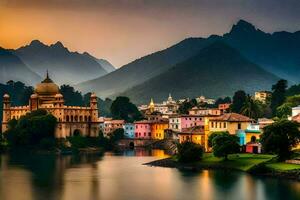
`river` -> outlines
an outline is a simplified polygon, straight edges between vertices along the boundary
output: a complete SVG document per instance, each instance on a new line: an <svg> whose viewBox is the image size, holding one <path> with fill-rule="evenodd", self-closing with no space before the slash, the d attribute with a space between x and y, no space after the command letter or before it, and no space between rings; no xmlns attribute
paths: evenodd
<svg viewBox="0 0 300 200"><path fill-rule="evenodd" d="M300 199L300 182L289 180L283 180L272 178L254 177L245 173L204 170L199 172L183 172L176 169L153 167L142 165L144 163L152 161L166 156L162 150L154 150L150 151L142 150L126 151L117 154L113 153L106 153L103 157L95 156L65 156L43 155L1 155L0 166L0 200L7 200L117 200L121 199L146 200L188 200L192 199L203 200L263 200Z"/></svg>

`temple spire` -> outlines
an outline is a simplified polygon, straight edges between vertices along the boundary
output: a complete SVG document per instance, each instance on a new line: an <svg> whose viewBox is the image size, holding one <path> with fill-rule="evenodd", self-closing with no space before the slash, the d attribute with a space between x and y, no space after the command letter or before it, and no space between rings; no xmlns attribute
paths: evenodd
<svg viewBox="0 0 300 200"><path fill-rule="evenodd" d="M49 75L48 70L47 68L46 75L46 79L49 79Z"/></svg>

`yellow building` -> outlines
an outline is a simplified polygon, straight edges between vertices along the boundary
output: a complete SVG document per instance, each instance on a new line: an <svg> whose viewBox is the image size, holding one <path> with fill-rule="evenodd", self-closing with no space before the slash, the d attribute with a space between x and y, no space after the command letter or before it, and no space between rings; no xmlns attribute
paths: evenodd
<svg viewBox="0 0 300 200"><path fill-rule="evenodd" d="M94 137L98 135L100 128L100 122L98 118L97 96L94 94L91 95L90 100L90 107L68 106L64 105L64 100L63 95L59 93L59 88L49 77L48 72L46 77L41 83L37 84L34 92L31 96L29 101L29 105L23 106L11 107L10 97L7 93L3 97L3 109L2 130L4 133L8 128L8 122L12 119L18 119L22 116L29 112L39 109L45 109L55 117L57 118L57 124L55 132L55 138L63 138L74 135L74 133L86 136L90 136Z"/></svg>
<svg viewBox="0 0 300 200"><path fill-rule="evenodd" d="M209 129L210 133L215 132L226 131L230 133L231 134L238 134L238 131L242 130L246 130L249 125L253 120L248 117L235 113L227 113L217 117L211 118L209 121Z"/></svg>
<svg viewBox="0 0 300 200"><path fill-rule="evenodd" d="M255 94L254 99L263 102L261 103L266 103L269 98L271 98L272 94L270 91L257 91L259 92L255 92Z"/></svg>
<svg viewBox="0 0 300 200"><path fill-rule="evenodd" d="M204 126L194 126L196 127L185 128L181 131L183 132L178 133L179 138L179 142L182 143L187 141L202 145L205 149L206 141L207 139L205 135Z"/></svg>
<svg viewBox="0 0 300 200"><path fill-rule="evenodd" d="M151 135L152 139L155 139L160 140L164 139L165 129L166 131L169 127L169 121L167 120L158 120L156 121L152 121L151 124Z"/></svg>

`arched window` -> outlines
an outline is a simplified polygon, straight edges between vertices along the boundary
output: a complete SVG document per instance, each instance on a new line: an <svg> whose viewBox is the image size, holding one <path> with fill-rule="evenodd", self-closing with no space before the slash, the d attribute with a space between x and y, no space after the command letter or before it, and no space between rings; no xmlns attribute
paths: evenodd
<svg viewBox="0 0 300 200"><path fill-rule="evenodd" d="M70 118L69 120L69 115L66 116L66 121L69 122Z"/></svg>
<svg viewBox="0 0 300 200"><path fill-rule="evenodd" d="M79 121L78 120L78 116L76 114L75 118L75 122Z"/></svg>
<svg viewBox="0 0 300 200"><path fill-rule="evenodd" d="M75 121L74 120L73 114L71 117L71 122Z"/></svg>
<svg viewBox="0 0 300 200"><path fill-rule="evenodd" d="M87 116L84 116L84 121L87 122Z"/></svg>
<svg viewBox="0 0 300 200"><path fill-rule="evenodd" d="M81 122L82 122L83 117L81 115L79 118L80 123Z"/></svg>
<svg viewBox="0 0 300 200"><path fill-rule="evenodd" d="M91 122L91 116L89 116L88 119L89 122Z"/></svg>

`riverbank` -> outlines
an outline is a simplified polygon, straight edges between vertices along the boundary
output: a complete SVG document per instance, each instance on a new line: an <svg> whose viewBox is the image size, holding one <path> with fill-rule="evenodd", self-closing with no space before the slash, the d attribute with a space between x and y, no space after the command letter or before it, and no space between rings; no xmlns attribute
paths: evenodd
<svg viewBox="0 0 300 200"><path fill-rule="evenodd" d="M230 155L228 161L221 158L214 157L211 153L204 154L202 161L192 163L181 163L177 161L176 156L164 159L154 161L149 163L145 163L144 165L159 167L176 168L180 170L185 170L196 171L205 169L226 170L230 171L233 170L238 171L242 171L253 175L266 176L278 177L283 178L294 179L300 181L300 165L284 163L276 162L276 156L272 155L248 154L238 154Z"/></svg>

